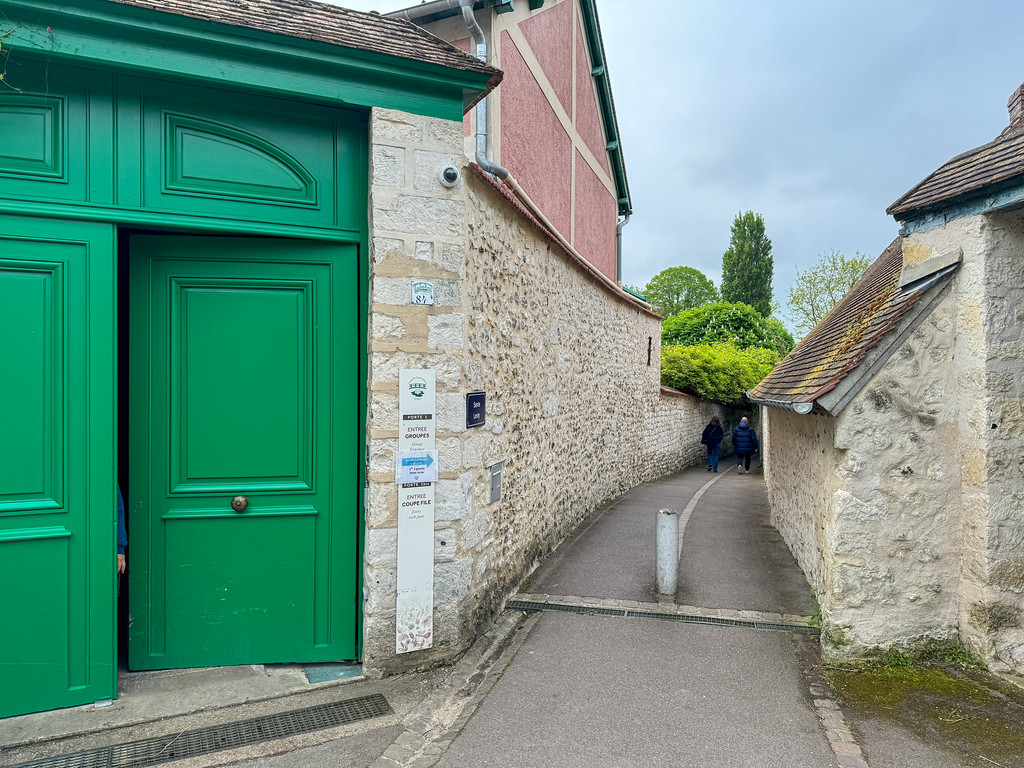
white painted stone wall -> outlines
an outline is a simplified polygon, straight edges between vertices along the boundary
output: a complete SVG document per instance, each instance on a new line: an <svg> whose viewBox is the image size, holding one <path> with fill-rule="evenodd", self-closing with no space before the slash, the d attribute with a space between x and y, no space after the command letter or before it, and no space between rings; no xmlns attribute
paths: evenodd
<svg viewBox="0 0 1024 768"><path fill-rule="evenodd" d="M489 184L469 168L462 152L463 124L377 109L371 113L371 293L368 440L369 485L364 554L364 668L370 675L433 664L456 655L473 641L532 567L604 503L637 484L704 460L701 429L719 408L687 396L660 393L660 320L600 285ZM435 488L434 649L395 655L395 583L397 548L397 491L394 481L400 368L436 369L440 479ZM465 394L473 390L487 393L487 421L483 427L465 430ZM411 282L426 278L436 285L435 306L411 305ZM438 183L437 171L448 162L462 168L463 180L450 190ZM502 463L502 500L489 504L490 466Z"/></svg>
<svg viewBox="0 0 1024 768"><path fill-rule="evenodd" d="M770 453L766 474L775 522L819 593L825 621L824 648L832 657L847 658L898 647L958 641L997 670L1024 672L1024 632L1020 629L1024 598L1024 381L1024 218L1018 213L956 219L942 228L910 236L904 245L904 262L915 263L961 248L964 260L944 300L836 419L769 411ZM806 456L806 479L791 468Z"/></svg>

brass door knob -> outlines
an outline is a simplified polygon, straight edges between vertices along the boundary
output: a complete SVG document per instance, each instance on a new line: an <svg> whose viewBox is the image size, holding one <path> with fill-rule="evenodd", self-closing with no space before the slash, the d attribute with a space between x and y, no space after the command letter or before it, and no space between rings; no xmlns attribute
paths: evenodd
<svg viewBox="0 0 1024 768"><path fill-rule="evenodd" d="M247 497L239 495L233 498L231 502L232 508L237 512L242 512L247 508L249 501Z"/></svg>

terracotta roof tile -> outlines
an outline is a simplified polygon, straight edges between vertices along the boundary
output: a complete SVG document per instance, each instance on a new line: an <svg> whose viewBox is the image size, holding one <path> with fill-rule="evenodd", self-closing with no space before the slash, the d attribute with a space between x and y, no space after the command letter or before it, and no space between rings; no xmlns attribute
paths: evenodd
<svg viewBox="0 0 1024 768"><path fill-rule="evenodd" d="M220 24L256 30L435 64L445 67L487 74L493 78L488 87L494 87L500 80L501 72L409 22L308 0L109 0L121 4L179 15Z"/></svg>
<svg viewBox="0 0 1024 768"><path fill-rule="evenodd" d="M750 394L751 398L794 403L809 403L834 389L864 358L917 302L924 293L920 290L904 295L899 291L899 280L902 267L902 238L898 238L887 248L853 288L829 313Z"/></svg>
<svg viewBox="0 0 1024 768"><path fill-rule="evenodd" d="M947 200L1024 175L1024 133L1007 131L996 140L958 156L950 160L889 206L886 213L896 216L912 211L932 207Z"/></svg>

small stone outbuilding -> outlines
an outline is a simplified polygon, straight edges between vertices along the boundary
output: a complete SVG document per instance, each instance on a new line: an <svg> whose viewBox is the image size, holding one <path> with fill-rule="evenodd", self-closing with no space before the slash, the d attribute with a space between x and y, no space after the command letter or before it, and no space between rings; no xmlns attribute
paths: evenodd
<svg viewBox="0 0 1024 768"><path fill-rule="evenodd" d="M766 473L773 519L816 591L822 607L824 651L833 658L853 658L887 651L961 645L996 670L1024 673L1024 364L1024 118L1021 89L1010 99L1010 125L994 141L953 158L887 209L903 225L899 235L854 288L749 397L765 407Z"/></svg>

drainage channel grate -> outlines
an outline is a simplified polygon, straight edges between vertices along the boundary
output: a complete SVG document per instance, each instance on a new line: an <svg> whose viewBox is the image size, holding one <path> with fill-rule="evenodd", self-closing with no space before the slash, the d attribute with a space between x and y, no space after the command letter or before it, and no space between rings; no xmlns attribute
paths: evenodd
<svg viewBox="0 0 1024 768"><path fill-rule="evenodd" d="M214 726L194 729L170 735L140 740L17 764L10 768L124 768L153 765L341 725L385 715L393 711L382 694L366 696Z"/></svg>
<svg viewBox="0 0 1024 768"><path fill-rule="evenodd" d="M546 603L518 600L509 600L506 607L510 609L528 611L555 611L589 615L616 616L630 618L644 618L685 623L690 623L719 626L727 626L779 631L790 631L809 634L816 634L820 631L815 627L759 621L751 619L740 619L720 617L713 617L691 614L666 614L657 612L628 609Z"/></svg>

